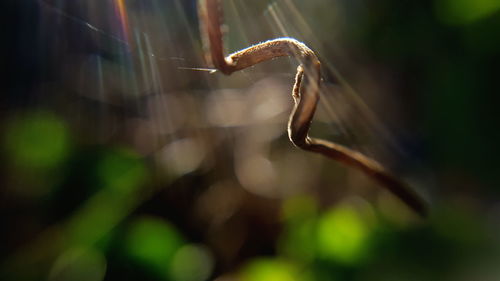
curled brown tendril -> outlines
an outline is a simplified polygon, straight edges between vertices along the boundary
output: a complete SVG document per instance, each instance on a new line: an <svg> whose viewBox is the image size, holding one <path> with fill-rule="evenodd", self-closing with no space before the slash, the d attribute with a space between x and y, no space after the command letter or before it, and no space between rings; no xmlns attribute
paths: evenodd
<svg viewBox="0 0 500 281"><path fill-rule="evenodd" d="M280 38L257 44L224 57L221 27L222 12L219 0L200 0L199 7L199 14L201 21L202 35L205 45L209 47L207 59L211 61L215 68L227 75L265 61L284 56L292 56L298 59L300 63L298 67L292 94L294 101L294 107L291 113L288 124L288 134L291 141L294 145L302 149L318 153L361 171L386 188L399 198L418 214L424 217L428 214L424 201L404 183L392 174L376 161L358 152L344 146L324 140L309 137L308 132L318 103L321 77L320 70L320 63L314 52L301 42L291 38Z"/></svg>

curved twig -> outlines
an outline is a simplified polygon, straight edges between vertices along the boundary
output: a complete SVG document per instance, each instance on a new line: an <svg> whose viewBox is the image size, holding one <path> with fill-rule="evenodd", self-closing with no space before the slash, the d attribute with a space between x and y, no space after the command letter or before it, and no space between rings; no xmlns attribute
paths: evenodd
<svg viewBox="0 0 500 281"><path fill-rule="evenodd" d="M280 38L257 44L224 57L221 27L222 13L219 0L201 0L200 11L200 18L202 22L202 28L206 29L202 34L205 45L209 45L210 59L215 67L224 74L228 75L234 72L277 57L288 56L296 57L301 63L298 67L292 94L294 101L294 107L291 113L288 124L288 134L291 141L294 145L302 149L318 153L361 171L386 188L404 202L419 215L426 217L427 209L423 200L404 183L388 171L380 164L374 160L358 152L344 146L324 140L312 138L307 135L318 103L321 77L320 70L320 63L314 52L301 42L292 38Z"/></svg>

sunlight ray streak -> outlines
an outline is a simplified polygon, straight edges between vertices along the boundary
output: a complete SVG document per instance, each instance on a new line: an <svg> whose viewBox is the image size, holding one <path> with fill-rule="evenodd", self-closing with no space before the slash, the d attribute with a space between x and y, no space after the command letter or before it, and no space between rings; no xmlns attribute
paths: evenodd
<svg viewBox="0 0 500 281"><path fill-rule="evenodd" d="M119 17L120 21L120 26L126 42L130 41L129 40L130 35L129 26L129 21L127 12L124 0L116 0L115 3L115 7Z"/></svg>
<svg viewBox="0 0 500 281"><path fill-rule="evenodd" d="M401 154L405 152L396 142L394 136L382 123L380 119L369 107L363 100L360 95L351 85L334 65L330 60L324 60L323 67L332 73L334 77L338 80L339 85L345 90L343 94L348 96L348 102L354 105L358 110L362 117L361 117L365 123L363 124L364 128L376 133L377 137L381 138L392 151ZM311 44L315 49L322 53L326 53L324 51L326 47L314 34L315 34L310 25L299 10L293 0L280 0L283 1L295 20L299 22L297 25L301 34L309 34L308 39L312 40ZM320 99L321 106L325 106L328 101L325 99ZM338 52L342 55L343 52L336 47L334 52ZM336 46L328 45L330 49ZM333 107L330 104L329 107Z"/></svg>
<svg viewBox="0 0 500 281"><path fill-rule="evenodd" d="M238 33L243 37L244 45L248 45L251 43L250 42L247 31L246 30L243 26L241 21L236 21L236 25L238 30ZM240 10L245 11L245 9L240 9L236 6L235 1L236 0L231 0L227 2L231 3L230 4L231 11L235 16L236 14L236 18L242 18L242 16L240 12Z"/></svg>

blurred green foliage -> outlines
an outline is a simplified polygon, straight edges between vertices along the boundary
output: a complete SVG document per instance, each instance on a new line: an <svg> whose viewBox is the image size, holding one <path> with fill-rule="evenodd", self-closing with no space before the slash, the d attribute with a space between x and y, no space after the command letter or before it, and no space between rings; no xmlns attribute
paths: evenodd
<svg viewBox="0 0 500 281"><path fill-rule="evenodd" d="M37 112L32 112L24 114L20 114L12 119L9 123L4 133L5 143L5 148L10 157L12 162L24 168L41 169L46 169L53 168L60 164L67 158L70 151L69 133L63 120L50 112L46 111L41 111Z"/></svg>
<svg viewBox="0 0 500 281"><path fill-rule="evenodd" d="M198 281L207 280L212 273L214 263L213 258L208 249L204 246L192 244L187 244L178 249L175 254L169 267L172 280L181 281Z"/></svg>
<svg viewBox="0 0 500 281"><path fill-rule="evenodd" d="M113 192L124 193L128 193L136 189L146 182L147 177L148 179L146 167L139 157L132 151L125 149L116 149L106 153L102 158L97 165L97 171L98 177L104 188L108 188Z"/></svg>
<svg viewBox="0 0 500 281"><path fill-rule="evenodd" d="M351 206L338 206L331 210L325 212L320 219L318 223L318 233L317 240L319 253L321 257L330 258L340 263L348 264L355 264L361 261L368 254L369 248L369 240L371 232L371 228L369 220L358 211Z"/></svg>
<svg viewBox="0 0 500 281"><path fill-rule="evenodd" d="M446 24L469 24L492 15L493 14L500 9L500 2L496 0L435 0L435 7L438 18Z"/></svg>
<svg viewBox="0 0 500 281"><path fill-rule="evenodd" d="M3 134L2 151L5 152L5 160L10 164L7 169L8 178L16 184L10 186L10 191L21 196L34 197L43 197L50 193L64 177L63 175L66 168L65 164L71 156L73 145L70 132L64 119L50 111L37 109L32 111L20 111L13 114L7 120Z"/></svg>
<svg viewBox="0 0 500 281"><path fill-rule="evenodd" d="M168 280L170 274L169 270L174 258L175 254L181 247L185 243L180 235L175 228L165 221L158 218L145 217L147 218L139 218L132 222L128 231L125 244L127 254L140 265L146 268L162 279Z"/></svg>
<svg viewBox="0 0 500 281"><path fill-rule="evenodd" d="M280 240L279 250L285 255L303 262L310 262L316 257L317 245L316 240L311 238L316 236L316 227L318 218L318 206L313 198L305 196L297 196L289 199L284 202L282 208L282 212L286 230L283 234Z"/></svg>
<svg viewBox="0 0 500 281"><path fill-rule="evenodd" d="M252 261L246 266L241 274L242 281L255 281L262 280L285 281L296 281L301 280L308 281L304 276L299 275L298 269L294 266L282 260L276 259L264 258L260 258Z"/></svg>
<svg viewBox="0 0 500 281"><path fill-rule="evenodd" d="M60 255L55 262L53 267L49 275L49 280L58 281L65 281L69 280L78 281L99 281L104 279L106 268L106 260L103 253L91 248L70 248Z"/></svg>

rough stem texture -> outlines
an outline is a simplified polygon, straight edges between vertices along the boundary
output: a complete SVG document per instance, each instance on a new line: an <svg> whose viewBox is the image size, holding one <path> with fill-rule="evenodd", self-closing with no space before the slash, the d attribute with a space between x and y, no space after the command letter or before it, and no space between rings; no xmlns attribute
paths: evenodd
<svg viewBox="0 0 500 281"><path fill-rule="evenodd" d="M219 0L201 0L199 4L199 15L202 22L202 36L209 55L207 57L218 70L227 75L265 61L284 56L291 56L297 58L300 63L298 67L292 94L294 105L288 123L288 132L289 138L294 145L302 149L318 153L361 171L386 188L422 217L427 216L427 209L423 200L404 183L392 174L376 161L358 152L344 146L324 140L312 138L307 135L318 103L321 78L321 70L320 63L314 52L301 42L292 38L280 38L257 44L231 54L226 57L224 55L221 27L222 12Z"/></svg>

